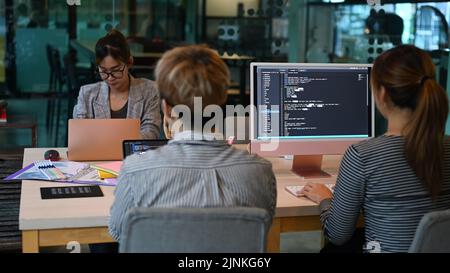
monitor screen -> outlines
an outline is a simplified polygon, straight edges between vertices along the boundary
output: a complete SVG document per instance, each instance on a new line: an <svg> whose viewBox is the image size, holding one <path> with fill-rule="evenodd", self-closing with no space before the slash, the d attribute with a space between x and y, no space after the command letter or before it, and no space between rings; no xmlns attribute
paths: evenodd
<svg viewBox="0 0 450 273"><path fill-rule="evenodd" d="M282 144L286 142L314 142L322 144L320 149L308 152L314 154L334 154L343 152L344 148L341 144L348 144L372 137L374 133L374 107L370 87L370 77L371 65L357 64L314 64L270 63L251 63L252 80L251 103L258 109L251 119L252 123L251 128L253 142L277 140ZM297 146L301 151L296 153L306 153L308 149ZM296 146L291 146L291 151L295 151ZM333 147L327 144L340 144Z"/></svg>

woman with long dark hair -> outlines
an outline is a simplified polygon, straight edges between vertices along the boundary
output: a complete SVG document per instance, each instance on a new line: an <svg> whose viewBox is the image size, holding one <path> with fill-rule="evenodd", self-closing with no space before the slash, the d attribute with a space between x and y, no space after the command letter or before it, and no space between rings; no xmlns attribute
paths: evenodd
<svg viewBox="0 0 450 273"><path fill-rule="evenodd" d="M384 135L350 146L342 160L334 194L323 185L310 183L302 190L306 196L320 204L321 218L325 235L331 244L336 246L347 245L354 234L358 217L362 210L365 221L365 250L374 249L384 252L407 252L413 240L418 223L426 212L450 208L450 139L445 136L445 127L449 109L447 93L435 80L435 68L429 55L416 47L409 45L402 45L387 51L378 57L374 63L371 80L372 90L378 110L388 120L388 129Z"/></svg>

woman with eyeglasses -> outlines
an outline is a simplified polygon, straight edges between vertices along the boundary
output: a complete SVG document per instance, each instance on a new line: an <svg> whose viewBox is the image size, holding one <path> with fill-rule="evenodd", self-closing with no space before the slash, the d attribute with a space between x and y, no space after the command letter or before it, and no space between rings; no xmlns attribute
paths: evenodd
<svg viewBox="0 0 450 273"><path fill-rule="evenodd" d="M99 75L102 81L97 83L82 86L79 93L78 100L73 112L74 119L97 119L120 118L133 118L141 120L141 134L144 139L158 139L160 135L161 118L160 111L160 103L159 94L156 89L154 82L150 80L142 78L134 78L129 73L129 69L133 64L133 58L130 53L130 49L124 36L118 30L112 30L105 36L98 41L95 48L96 60Z"/></svg>

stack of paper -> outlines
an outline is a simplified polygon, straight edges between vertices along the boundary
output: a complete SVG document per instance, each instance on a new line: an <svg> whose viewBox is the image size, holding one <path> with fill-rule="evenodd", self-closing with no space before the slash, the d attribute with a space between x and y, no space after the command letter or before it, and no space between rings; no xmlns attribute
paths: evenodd
<svg viewBox="0 0 450 273"><path fill-rule="evenodd" d="M42 162L36 162L29 165L17 172L8 176L3 180L42 180L60 182L66 183L87 184L111 186L117 186L117 179L101 179L98 174L98 170L88 164L84 163L69 161L61 161L51 162L52 166L60 171L65 178L63 179L56 178L49 174L42 171L42 169L38 167L47 164L47 160Z"/></svg>

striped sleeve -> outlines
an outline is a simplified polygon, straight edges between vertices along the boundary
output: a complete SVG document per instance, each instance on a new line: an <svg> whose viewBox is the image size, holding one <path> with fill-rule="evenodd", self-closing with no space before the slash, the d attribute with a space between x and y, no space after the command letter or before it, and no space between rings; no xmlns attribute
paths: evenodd
<svg viewBox="0 0 450 273"><path fill-rule="evenodd" d="M134 202L128 177L128 175L119 176L119 181L114 193L115 197L115 200L111 208L110 214L109 225L109 232L111 236L114 240L119 241L122 230L122 223L124 223L126 213L129 209L133 207Z"/></svg>
<svg viewBox="0 0 450 273"><path fill-rule="evenodd" d="M343 157L332 200L325 200L320 204L321 214L320 216L323 227L324 233L330 242L336 245L341 245L349 241L355 231L356 225L362 206L364 195L365 184L364 171L364 165L358 152L353 146L350 146Z"/></svg>
<svg viewBox="0 0 450 273"><path fill-rule="evenodd" d="M266 172L263 172L268 175L268 182L270 195L270 199L269 203L268 210L272 218L274 217L276 212L277 194L277 185L276 178L274 174L272 169L272 165L270 165Z"/></svg>

